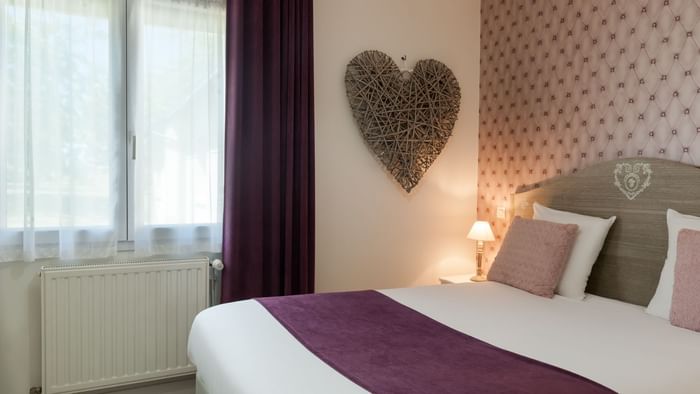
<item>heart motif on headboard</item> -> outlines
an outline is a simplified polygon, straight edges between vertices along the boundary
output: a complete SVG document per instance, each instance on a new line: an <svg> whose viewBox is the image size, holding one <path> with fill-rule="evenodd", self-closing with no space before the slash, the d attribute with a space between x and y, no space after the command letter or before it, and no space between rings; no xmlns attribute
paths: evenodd
<svg viewBox="0 0 700 394"><path fill-rule="evenodd" d="M614 179L614 185L626 196L628 200L633 200L640 194L646 190L651 184L652 169L650 163L640 162L627 162L623 163L618 163L613 171Z"/></svg>
<svg viewBox="0 0 700 394"><path fill-rule="evenodd" d="M459 85L451 70L441 62L431 59L417 61L413 71L401 71L389 56L379 51L372 50L360 53L348 64L345 76L346 89L352 111L364 139L372 151L404 189L409 192L414 188L445 146L451 134L458 115L461 96Z"/></svg>

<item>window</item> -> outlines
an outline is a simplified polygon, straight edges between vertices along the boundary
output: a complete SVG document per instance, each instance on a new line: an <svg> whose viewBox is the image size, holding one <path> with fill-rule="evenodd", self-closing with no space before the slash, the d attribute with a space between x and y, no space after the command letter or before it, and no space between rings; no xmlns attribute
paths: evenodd
<svg viewBox="0 0 700 394"><path fill-rule="evenodd" d="M136 252L143 254L174 253L202 251L213 252L220 250L223 185L224 74L225 4L223 0L106 0L98 1L46 0L40 3L26 0L0 0L0 261L56 257L69 259L103 257L115 254L117 241L132 241Z"/></svg>
<svg viewBox="0 0 700 394"><path fill-rule="evenodd" d="M220 247L223 197L223 168L225 12L224 5L215 6L216 2L159 0L141 0L132 3L129 11L128 50L130 128L136 137L136 157L131 178L134 186L130 206L134 206L132 233L136 250L153 253L184 252L194 250L218 251Z"/></svg>

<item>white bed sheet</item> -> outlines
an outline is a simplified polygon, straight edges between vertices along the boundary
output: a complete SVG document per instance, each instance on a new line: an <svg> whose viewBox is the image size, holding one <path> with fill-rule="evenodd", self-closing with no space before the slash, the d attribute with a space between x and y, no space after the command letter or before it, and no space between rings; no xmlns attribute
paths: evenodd
<svg viewBox="0 0 700 394"><path fill-rule="evenodd" d="M556 296L553 300L540 297L497 283L480 283L395 289L380 291L393 299L451 327L504 349L574 372L622 393L700 393L700 334L671 326L668 321L646 314L642 307L590 295L582 302ZM317 358L302 345L256 301L243 301L213 307L200 313L194 321L189 340L189 357L197 367L198 380L208 394L255 393L360 393L365 391Z"/></svg>

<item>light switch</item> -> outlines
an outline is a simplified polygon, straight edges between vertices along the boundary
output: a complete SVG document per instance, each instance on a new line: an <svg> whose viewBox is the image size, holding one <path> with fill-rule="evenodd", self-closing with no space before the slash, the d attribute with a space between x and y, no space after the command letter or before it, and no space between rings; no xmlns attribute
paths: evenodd
<svg viewBox="0 0 700 394"><path fill-rule="evenodd" d="M504 206L498 206L497 209L496 213L497 219L506 219L506 207Z"/></svg>

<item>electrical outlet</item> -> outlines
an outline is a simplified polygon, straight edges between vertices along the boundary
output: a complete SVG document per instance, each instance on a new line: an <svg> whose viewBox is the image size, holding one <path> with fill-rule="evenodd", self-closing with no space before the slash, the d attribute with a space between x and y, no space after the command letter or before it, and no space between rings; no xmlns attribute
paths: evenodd
<svg viewBox="0 0 700 394"><path fill-rule="evenodd" d="M504 206L498 206L496 211L496 215L497 219L506 219L506 207Z"/></svg>

